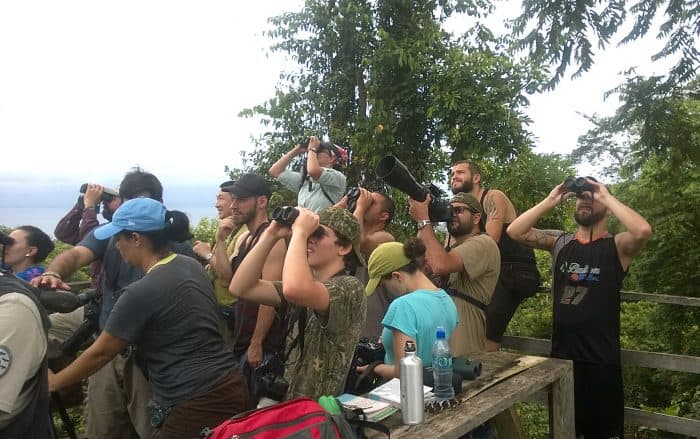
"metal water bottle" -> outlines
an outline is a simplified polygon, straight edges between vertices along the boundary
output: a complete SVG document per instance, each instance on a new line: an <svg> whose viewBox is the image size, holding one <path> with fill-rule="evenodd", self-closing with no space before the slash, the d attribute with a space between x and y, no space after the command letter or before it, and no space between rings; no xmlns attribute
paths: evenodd
<svg viewBox="0 0 700 439"><path fill-rule="evenodd" d="M424 418L423 368L422 360L417 356L415 342L406 340L404 352L404 356L400 361L400 400L403 424L419 424L423 422Z"/></svg>

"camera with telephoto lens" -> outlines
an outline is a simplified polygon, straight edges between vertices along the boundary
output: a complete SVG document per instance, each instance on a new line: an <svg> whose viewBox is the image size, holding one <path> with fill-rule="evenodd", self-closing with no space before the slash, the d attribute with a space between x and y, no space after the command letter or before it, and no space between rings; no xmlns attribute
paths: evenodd
<svg viewBox="0 0 700 439"><path fill-rule="evenodd" d="M279 206L274 209L271 214L271 219L281 223L288 227L292 227L291 226L299 215L299 211L295 207L289 206Z"/></svg>
<svg viewBox="0 0 700 439"><path fill-rule="evenodd" d="M117 192L110 188L103 186L103 192L100 199L101 203L102 202L108 203L120 195ZM89 183L85 183L81 185L80 190L79 190L81 194L85 194L87 190L88 184Z"/></svg>
<svg viewBox="0 0 700 439"><path fill-rule="evenodd" d="M421 202L425 200L429 193L431 196L431 201L429 205L429 217L432 222L448 222L452 221L453 209L448 200L444 199L445 193L432 183L426 186L420 185L402 162L396 157L392 155L388 155L379 162L375 171L378 178L385 180L391 186L407 194L415 200Z"/></svg>
<svg viewBox="0 0 700 439"><path fill-rule="evenodd" d="M565 188L571 192L575 193L578 198L582 197L583 192L592 192L595 190L593 188L584 177L574 177L570 176L565 179L564 184Z"/></svg>
<svg viewBox="0 0 700 439"><path fill-rule="evenodd" d="M357 202L361 193L360 189L357 185L348 189L346 193L347 201L347 208L352 214L356 208Z"/></svg>
<svg viewBox="0 0 700 439"><path fill-rule="evenodd" d="M290 384L284 378L284 363L278 355L275 355L255 370L255 375L257 382L260 397L266 397L276 401L282 401L287 393Z"/></svg>

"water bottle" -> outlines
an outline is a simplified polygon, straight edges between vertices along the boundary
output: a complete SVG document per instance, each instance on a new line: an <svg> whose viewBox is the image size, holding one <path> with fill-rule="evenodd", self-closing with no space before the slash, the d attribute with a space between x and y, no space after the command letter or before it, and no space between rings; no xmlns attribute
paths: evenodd
<svg viewBox="0 0 700 439"><path fill-rule="evenodd" d="M422 360L417 356L415 342L406 340L404 352L404 356L400 361L400 401L403 423L409 425L422 423L424 419L423 367Z"/></svg>
<svg viewBox="0 0 700 439"><path fill-rule="evenodd" d="M438 326L436 332L436 340L433 346L432 353L433 360L432 364L434 381L434 387L433 392L437 400L449 400L454 398L454 389L452 383L452 355L450 347L446 337L444 326Z"/></svg>

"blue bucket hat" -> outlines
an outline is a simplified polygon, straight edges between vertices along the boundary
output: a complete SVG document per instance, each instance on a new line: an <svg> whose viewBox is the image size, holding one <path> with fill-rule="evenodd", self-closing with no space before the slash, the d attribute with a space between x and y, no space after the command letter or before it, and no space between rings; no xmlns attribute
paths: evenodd
<svg viewBox="0 0 700 439"><path fill-rule="evenodd" d="M100 240L105 240L125 230L137 232L145 232L161 230L166 227L166 223L165 219L167 210L161 202L149 198L141 197L126 201L118 208L114 214L111 222L95 229L94 236Z"/></svg>

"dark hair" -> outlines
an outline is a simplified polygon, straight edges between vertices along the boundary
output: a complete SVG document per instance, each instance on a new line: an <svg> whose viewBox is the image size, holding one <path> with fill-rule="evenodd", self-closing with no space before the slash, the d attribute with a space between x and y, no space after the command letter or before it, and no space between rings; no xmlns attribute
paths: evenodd
<svg viewBox="0 0 700 439"><path fill-rule="evenodd" d="M360 262L352 246L352 241L343 235L338 232L334 230L335 235L337 236L336 244L345 247L350 246L351 250L348 254L344 255L344 260L345 272L350 275L355 275L358 267L360 266Z"/></svg>
<svg viewBox="0 0 700 439"><path fill-rule="evenodd" d="M426 249L425 245L421 239L416 237L412 237L405 241L403 245L404 254L410 261L409 263L393 271L399 271L411 274L420 271L421 265L417 260L425 256ZM391 278L391 272L383 276L383 278Z"/></svg>
<svg viewBox="0 0 700 439"><path fill-rule="evenodd" d="M39 263L45 260L46 258L53 250L55 246L53 242L47 234L37 227L29 225L24 225L16 228L15 230L21 230L25 232L27 244L37 248L37 252L32 259L34 263Z"/></svg>
<svg viewBox="0 0 700 439"><path fill-rule="evenodd" d="M452 164L452 166L454 166L460 164L466 164L469 168L472 175L477 174L481 175L482 177L480 181L480 185L483 180L483 175L480 166L474 162L469 160L461 160Z"/></svg>
<svg viewBox="0 0 700 439"><path fill-rule="evenodd" d="M178 242L186 241L192 238L190 231L190 227L189 219L184 212L175 210L171 211L167 211L165 218L166 227L160 230L144 232L137 232L126 230L119 233L128 236L133 233L137 233L148 237L151 242L152 250L158 252L168 249L171 249L173 241Z"/></svg>
<svg viewBox="0 0 700 439"><path fill-rule="evenodd" d="M386 194L382 192L377 192L382 198L381 205L382 209L388 213L388 217L385 223L385 227L392 221L395 214L395 204L393 201L393 199Z"/></svg>
<svg viewBox="0 0 700 439"><path fill-rule="evenodd" d="M139 167L137 167L125 175L119 187L119 193L123 200L128 200L143 196L162 202L163 189L162 185L156 176L150 173L144 171Z"/></svg>

